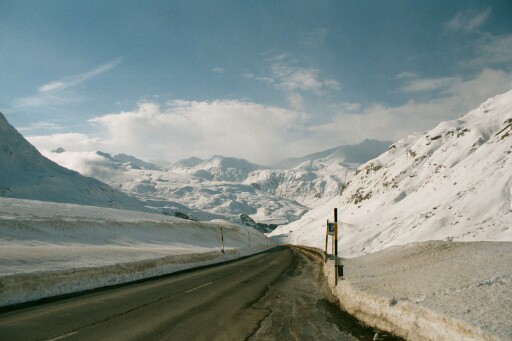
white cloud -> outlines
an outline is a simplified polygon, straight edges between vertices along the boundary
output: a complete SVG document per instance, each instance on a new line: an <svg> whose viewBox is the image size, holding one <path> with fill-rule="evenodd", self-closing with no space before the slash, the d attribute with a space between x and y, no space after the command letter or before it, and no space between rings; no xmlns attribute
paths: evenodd
<svg viewBox="0 0 512 341"><path fill-rule="evenodd" d="M118 172L108 160L94 152L75 152L65 151L61 153L56 153L45 150L41 150L43 155L53 161L66 168L74 170L82 174L82 175L96 177L101 179L106 176L114 174Z"/></svg>
<svg viewBox="0 0 512 341"><path fill-rule="evenodd" d="M503 63L505 64L512 65L512 35L497 36L487 33L480 38L476 44L476 49L477 57L464 64L477 67Z"/></svg>
<svg viewBox="0 0 512 341"><path fill-rule="evenodd" d="M82 83L89 79L106 72L117 66L122 60L122 58L117 58L88 71L81 74L66 77L60 80L54 81L47 84L41 86L38 90L40 92L47 92L59 90L63 90L77 85Z"/></svg>
<svg viewBox="0 0 512 341"><path fill-rule="evenodd" d="M330 108L336 112L353 112L358 111L360 110L362 106L360 103L350 102L340 102L342 103L338 103L331 105L330 104Z"/></svg>
<svg viewBox="0 0 512 341"><path fill-rule="evenodd" d="M317 47L321 45L326 39L330 31L326 28L317 28L306 34L304 41L304 45L308 46L309 47Z"/></svg>
<svg viewBox="0 0 512 341"><path fill-rule="evenodd" d="M370 105L355 112L338 105L338 113L331 123L313 126L309 128L312 134L343 137L344 142L357 142L365 138L371 138L394 141L402 138L414 132L422 132L432 128L442 121L453 119L472 110L488 98L512 89L512 74L503 71L486 68L473 78L450 83L442 92L443 96L423 102L410 101L400 106L388 106L381 104Z"/></svg>
<svg viewBox="0 0 512 341"><path fill-rule="evenodd" d="M291 92L287 94L286 99L290 106L293 108L297 110L304 110L304 107L305 105L303 97L298 93L294 92Z"/></svg>
<svg viewBox="0 0 512 341"><path fill-rule="evenodd" d="M359 142L366 138L396 141L416 131L427 131L442 121L452 119L475 108L488 98L512 89L512 74L501 70L486 68L474 77L445 83L435 99L420 101L410 101L400 106L391 106L378 103L367 106L352 102L342 102L331 106L331 117L322 123L314 122L316 118L301 111L302 97L294 92L287 93L289 103L297 110L291 110L235 100L213 101L194 101L176 100L162 106L151 102L142 102L132 111L112 113L94 118L90 121L101 129L94 129L94 135L74 134L59 134L29 137L28 140L44 151L62 147L69 151L92 151L101 150L113 153L127 153L143 159L165 159L173 161L192 156L206 158L216 154L246 158L251 161L266 164L291 156L300 156L336 145ZM90 166L79 164L84 169ZM422 79L416 79L419 85ZM405 84L411 79L404 79Z"/></svg>
<svg viewBox="0 0 512 341"><path fill-rule="evenodd" d="M59 134L28 136L25 138L41 151L49 151L62 147L67 150L76 151L90 151L101 150L102 145L101 140L97 137L91 137L85 134L77 133L57 133Z"/></svg>
<svg viewBox="0 0 512 341"><path fill-rule="evenodd" d="M412 72L403 72L396 75L395 76L396 79L405 79L416 78L417 76L417 74Z"/></svg>
<svg viewBox="0 0 512 341"><path fill-rule="evenodd" d="M460 79L456 77L442 77L440 78L434 78L412 79L408 79L405 83L401 88L401 91L406 92L419 92L438 91L443 90L447 88L460 81Z"/></svg>
<svg viewBox="0 0 512 341"><path fill-rule="evenodd" d="M228 101L198 102L190 101L173 101L163 107L151 102L140 103L135 111L114 113L94 118L91 122L104 128L105 132L102 142L104 150L129 153L144 159L152 159L156 158L174 160L191 156L208 157L214 154L247 158L252 161L265 163L275 161L302 148L294 143L302 135L307 117L303 112L239 101L230 100Z"/></svg>
<svg viewBox="0 0 512 341"><path fill-rule="evenodd" d="M38 130L57 130L62 128L62 127L56 124L48 122L32 122L29 126L23 127L18 128L18 131L23 132L28 132Z"/></svg>
<svg viewBox="0 0 512 341"><path fill-rule="evenodd" d="M470 10L457 13L446 25L448 29L456 31L475 31L487 21L491 12L491 8L488 8L482 11Z"/></svg>
<svg viewBox="0 0 512 341"><path fill-rule="evenodd" d="M19 98L13 101L14 106L21 107L29 107L51 105L59 105L82 101L86 98L81 95L71 92L69 89L90 79L106 72L117 66L122 60L122 58L117 58L88 71L80 74L71 76L45 84L39 87L36 95L28 97Z"/></svg>
<svg viewBox="0 0 512 341"><path fill-rule="evenodd" d="M446 25L447 28L454 31L460 31L468 33L472 33L471 48L474 56L468 55L468 59L460 62L461 66L470 67L477 70L486 67L510 67L512 64L512 34L506 34L497 36L489 32L478 29L487 21L491 13L491 9L489 8L482 11L469 10L457 13Z"/></svg>
<svg viewBox="0 0 512 341"><path fill-rule="evenodd" d="M224 73L225 70L224 69L219 67L216 67L212 69L212 72L220 74Z"/></svg>
<svg viewBox="0 0 512 341"><path fill-rule="evenodd" d="M284 96L292 108L296 108L297 101L299 92L315 94L319 96L327 93L327 91L338 91L342 88L338 81L322 77L320 70L313 68L300 67L295 65L296 61L290 61L290 54L281 54L265 59L269 64L266 71L257 75L250 73L245 74L244 76L251 79L257 80L270 85L284 93ZM303 107L303 97L301 97Z"/></svg>

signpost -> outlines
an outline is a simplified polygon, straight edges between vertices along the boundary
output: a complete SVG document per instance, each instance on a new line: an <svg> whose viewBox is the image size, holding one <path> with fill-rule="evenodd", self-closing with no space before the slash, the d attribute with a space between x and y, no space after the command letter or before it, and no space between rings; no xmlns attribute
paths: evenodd
<svg viewBox="0 0 512 341"><path fill-rule="evenodd" d="M338 275L337 271L338 267L338 247L337 243L338 237L338 227L337 212L337 208L334 208L334 247L335 267L335 285L337 285Z"/></svg>
<svg viewBox="0 0 512 341"><path fill-rule="evenodd" d="M335 265L335 285L337 285L338 275L343 277L343 265L338 263L338 225L337 208L334 208L334 222L330 222L327 219L326 230L325 253L327 257L328 245L328 237L331 236L333 237L332 242L332 252L334 257Z"/></svg>

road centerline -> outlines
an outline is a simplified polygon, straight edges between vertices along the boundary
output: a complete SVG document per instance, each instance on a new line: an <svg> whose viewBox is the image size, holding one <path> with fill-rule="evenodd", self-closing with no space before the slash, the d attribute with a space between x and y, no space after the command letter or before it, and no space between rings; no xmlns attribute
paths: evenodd
<svg viewBox="0 0 512 341"><path fill-rule="evenodd" d="M185 293L189 293L206 286L212 284L213 282L214 281L210 281L210 282L200 285L186 291L185 292Z"/></svg>

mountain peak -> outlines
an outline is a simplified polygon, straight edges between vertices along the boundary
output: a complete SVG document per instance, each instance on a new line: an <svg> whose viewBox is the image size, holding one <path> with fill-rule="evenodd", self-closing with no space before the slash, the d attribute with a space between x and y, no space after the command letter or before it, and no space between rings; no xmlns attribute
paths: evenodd
<svg viewBox="0 0 512 341"><path fill-rule="evenodd" d="M115 207L139 210L145 210L143 204L137 200L113 189L107 185L97 180L83 176L76 172L62 167L46 158L33 146L0 114L0 170L0 196L16 198L79 204L104 207Z"/></svg>

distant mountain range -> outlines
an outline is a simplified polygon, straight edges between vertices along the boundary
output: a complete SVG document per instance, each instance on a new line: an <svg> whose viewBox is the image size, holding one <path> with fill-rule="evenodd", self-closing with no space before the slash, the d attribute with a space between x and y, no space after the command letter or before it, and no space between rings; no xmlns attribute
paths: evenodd
<svg viewBox="0 0 512 341"><path fill-rule="evenodd" d="M267 167L254 164L244 159L215 155L208 160L204 160L194 157L178 161L169 168L171 172L196 176L208 180L236 182L241 182L245 180L250 172L255 170L264 169Z"/></svg>
<svg viewBox="0 0 512 341"><path fill-rule="evenodd" d="M346 165L353 164L361 164L382 154L391 144L391 142L380 141L371 139L367 139L360 143L353 145L345 145L332 148L297 158L289 158L271 165L269 168L283 170L291 169L296 167L307 161L322 161L335 160Z"/></svg>
<svg viewBox="0 0 512 341"><path fill-rule="evenodd" d="M345 177L358 165L357 161L365 160L387 147L390 143L368 140L358 145L334 148L300 158L286 160L282 163L295 168L278 170L255 164L243 159L216 155L208 159L190 158L176 162L167 168L124 154L111 154L104 152L69 152L61 147L42 155L19 134L2 116L2 153L1 165L6 164L0 180L0 196L140 210L150 210L200 220L225 219L235 222L254 220L254 224L284 224L298 219L311 208L338 195L345 182ZM45 156L63 166L79 171L82 175L64 168L49 160Z"/></svg>
<svg viewBox="0 0 512 341"><path fill-rule="evenodd" d="M287 170L271 170L243 159L216 155L206 160L193 157L179 161L166 168L124 154L112 155L104 152L88 153L80 153L66 152L62 147L46 156L62 164L80 171L89 176L93 176L124 192L134 195L150 207L169 208L169 201L176 210L178 204L183 205L179 210L196 219L211 219L222 218L237 222L242 214L254 219L256 223L281 224L296 220L312 207L337 195L343 186L345 176L358 165L351 162L371 157L378 150L385 150L390 143L368 140L358 145L334 148L293 160L306 160L293 169ZM357 156L358 147L365 156Z"/></svg>
<svg viewBox="0 0 512 341"><path fill-rule="evenodd" d="M346 181L346 177L361 164L383 153L391 143L374 140L366 140L356 145L349 145L333 148L299 158L288 159L278 164L281 169L256 170L250 173L248 178L244 182L275 195L294 200L310 208L314 207L339 195Z"/></svg>

